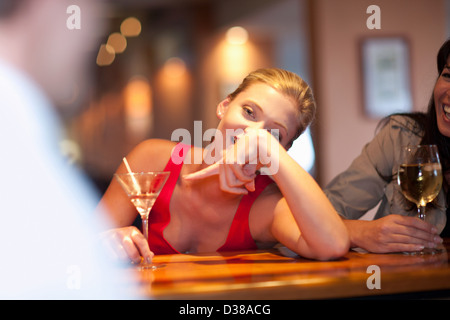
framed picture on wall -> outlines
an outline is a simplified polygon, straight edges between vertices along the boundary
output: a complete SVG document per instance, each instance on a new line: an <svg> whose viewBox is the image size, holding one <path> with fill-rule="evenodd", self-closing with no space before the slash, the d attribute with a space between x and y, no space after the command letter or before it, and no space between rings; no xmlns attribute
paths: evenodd
<svg viewBox="0 0 450 320"><path fill-rule="evenodd" d="M360 47L361 53L361 64L364 104L364 111L367 116L371 118L381 118L393 113L400 112L409 112L413 109L410 82L410 67L409 46L407 41L402 37L375 37L362 39Z"/></svg>

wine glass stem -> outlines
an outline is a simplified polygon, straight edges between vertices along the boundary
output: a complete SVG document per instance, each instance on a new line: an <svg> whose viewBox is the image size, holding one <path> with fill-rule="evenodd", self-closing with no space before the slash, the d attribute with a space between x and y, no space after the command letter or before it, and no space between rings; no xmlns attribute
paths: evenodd
<svg viewBox="0 0 450 320"><path fill-rule="evenodd" d="M427 207L419 205L417 208L418 208L418 216L421 220L425 220L426 213L425 215L425 208Z"/></svg>

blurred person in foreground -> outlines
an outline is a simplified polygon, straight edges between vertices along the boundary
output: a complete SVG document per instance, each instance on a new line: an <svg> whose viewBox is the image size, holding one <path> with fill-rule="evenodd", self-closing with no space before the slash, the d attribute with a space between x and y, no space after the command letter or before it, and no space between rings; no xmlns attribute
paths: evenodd
<svg viewBox="0 0 450 320"><path fill-rule="evenodd" d="M0 149L2 153L0 159L1 176L0 195L0 299L92 299L129 298L110 283L117 271L108 264L97 244L97 230L105 223L93 219L92 212L98 200L93 189L84 177L61 156L58 145L62 135L58 114L68 110L59 110L55 107L71 88L74 82L84 83L88 54L102 30L99 2L79 0L75 2L82 14L81 29L69 30L66 21L70 16L67 9L75 1L49 0L1 0L0 6ZM119 276L128 278L128 273Z"/></svg>
<svg viewBox="0 0 450 320"><path fill-rule="evenodd" d="M352 163L348 169L334 178L324 190L331 202L342 217L349 231L352 247L359 247L371 252L380 253L417 251L426 248L435 248L443 242L442 238L450 236L449 212L450 154L450 39L441 46L437 56L437 66L438 76L426 112L395 114L388 117L380 123L381 128L373 140L364 147L361 153ZM444 176L443 187L439 195L427 208L426 220L422 221L417 216L416 206L405 199L396 180L401 150L405 145L435 144L438 148ZM366 212L380 204L372 221L359 220Z"/></svg>

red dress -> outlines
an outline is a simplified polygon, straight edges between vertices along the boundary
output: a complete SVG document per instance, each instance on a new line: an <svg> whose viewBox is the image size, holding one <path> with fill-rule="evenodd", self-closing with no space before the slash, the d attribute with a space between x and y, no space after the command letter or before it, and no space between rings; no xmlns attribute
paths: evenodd
<svg viewBox="0 0 450 320"><path fill-rule="evenodd" d="M163 235L163 231L169 223L171 217L169 208L171 197L179 176L184 160L185 155L191 146L186 145L179 143L174 149L164 171L171 171L170 175L165 185L161 191L153 207L149 217L149 227L148 240L151 251L156 254L171 254L180 253L167 242ZM255 191L243 196L241 200L229 231L226 241L217 251L219 252L258 249L251 235L249 227L249 217L250 209L253 203L266 186L274 181L265 175L258 175L255 180Z"/></svg>

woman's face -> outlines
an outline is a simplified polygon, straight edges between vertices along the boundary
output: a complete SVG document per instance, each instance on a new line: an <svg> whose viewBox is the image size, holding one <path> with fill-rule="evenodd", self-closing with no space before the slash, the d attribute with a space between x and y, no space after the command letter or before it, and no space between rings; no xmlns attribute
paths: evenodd
<svg viewBox="0 0 450 320"><path fill-rule="evenodd" d="M289 143L296 133L299 126L296 107L291 100L270 86L262 83L255 83L250 86L239 94L231 101L227 98L220 103L217 108L217 116L221 120L217 129L221 131L224 139L231 139L232 141L224 141L225 146L232 142L235 136L230 136L229 132L241 132L247 128L271 130L274 135L279 139L280 144L284 147Z"/></svg>
<svg viewBox="0 0 450 320"><path fill-rule="evenodd" d="M450 57L446 64L435 85L434 92L434 99L436 111L438 128L441 134L447 137L450 137Z"/></svg>

